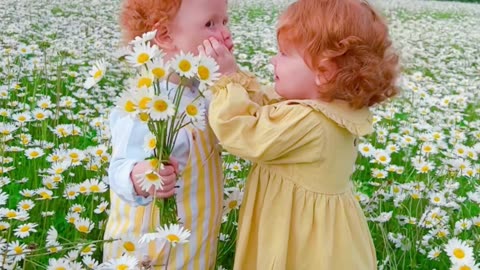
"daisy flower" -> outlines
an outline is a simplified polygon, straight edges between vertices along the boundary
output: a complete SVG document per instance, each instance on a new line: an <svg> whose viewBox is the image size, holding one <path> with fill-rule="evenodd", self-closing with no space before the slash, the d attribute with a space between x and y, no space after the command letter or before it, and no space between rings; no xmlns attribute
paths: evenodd
<svg viewBox="0 0 480 270"><path fill-rule="evenodd" d="M198 100L193 102L186 105L185 108L185 114L192 123L201 123L205 121L205 113L206 111L204 103L202 100Z"/></svg>
<svg viewBox="0 0 480 270"><path fill-rule="evenodd" d="M58 233L54 226L51 226L48 231L46 239L47 243L52 243L56 242L58 237Z"/></svg>
<svg viewBox="0 0 480 270"><path fill-rule="evenodd" d="M97 269L99 264L96 260L89 255L83 257L82 262L90 269Z"/></svg>
<svg viewBox="0 0 480 270"><path fill-rule="evenodd" d="M117 107L121 109L121 111L128 114L133 116L137 114L137 111L138 105L132 92L130 91L123 91L123 92L117 102Z"/></svg>
<svg viewBox="0 0 480 270"><path fill-rule="evenodd" d="M135 176L139 178L139 183L143 191L149 191L152 186L155 190L162 189L164 184L158 172L154 171L155 170L152 170L145 172L145 174Z"/></svg>
<svg viewBox="0 0 480 270"><path fill-rule="evenodd" d="M35 193L41 197L36 199L40 200L51 200L55 197L51 196L53 195L53 192L50 190L46 188L40 188L36 190Z"/></svg>
<svg viewBox="0 0 480 270"><path fill-rule="evenodd" d="M51 258L49 259L49 263L47 269L48 270L54 270L67 269L71 269L70 261L68 259L62 258L57 259L53 258Z"/></svg>
<svg viewBox="0 0 480 270"><path fill-rule="evenodd" d="M224 202L224 210L223 214L225 215L229 213L231 211L235 209L239 209L240 206L242 201L243 196L243 192L240 191L240 189L236 189L231 193L229 194L227 198Z"/></svg>
<svg viewBox="0 0 480 270"><path fill-rule="evenodd" d="M28 199L26 199L21 201L17 204L17 208L22 210L27 211L31 210L35 205L33 201Z"/></svg>
<svg viewBox="0 0 480 270"><path fill-rule="evenodd" d="M37 148L32 148L28 149L25 151L25 155L26 155L28 159L35 159L40 157L44 155L45 154L43 150L43 149L36 147Z"/></svg>
<svg viewBox="0 0 480 270"><path fill-rule="evenodd" d="M16 121L20 123L21 124L23 124L27 122L31 121L32 117L31 117L30 113L24 112L20 113L13 114L11 118Z"/></svg>
<svg viewBox="0 0 480 270"><path fill-rule="evenodd" d="M79 218L74 224L76 228L79 232L87 234L90 233L94 226L93 222L87 218Z"/></svg>
<svg viewBox="0 0 480 270"><path fill-rule="evenodd" d="M149 133L145 136L144 141L143 147L145 152L148 154L146 155L151 155L153 154L155 149L156 149L157 143L157 139L155 135L154 136L151 132L147 132Z"/></svg>
<svg viewBox="0 0 480 270"><path fill-rule="evenodd" d="M38 224L31 223L27 223L19 226L13 231L15 232L14 234L16 237L23 238L29 237L31 233L34 233L38 231L34 228L38 226Z"/></svg>
<svg viewBox="0 0 480 270"><path fill-rule="evenodd" d="M444 248L452 263L460 263L467 262L473 259L473 248L469 246L463 241L457 238L453 238L448 241Z"/></svg>
<svg viewBox="0 0 480 270"><path fill-rule="evenodd" d="M7 251L7 255L13 256L13 260L16 262L18 262L24 259L25 259L27 253L30 252L30 251L25 244L20 244L18 240L8 244Z"/></svg>
<svg viewBox="0 0 480 270"><path fill-rule="evenodd" d="M129 55L125 56L126 61L134 67L138 67L144 65L145 65L152 59L158 56L162 56L160 51L157 45L150 46L150 42L144 42L146 43L141 42L143 43L137 43L133 45L133 48Z"/></svg>
<svg viewBox="0 0 480 270"><path fill-rule="evenodd" d="M33 117L38 121L42 121L47 119L51 117L52 113L53 112L44 109L36 108L32 113Z"/></svg>
<svg viewBox="0 0 480 270"><path fill-rule="evenodd" d="M149 88L153 86L154 79L154 75L145 69L142 69L140 73L134 78L129 81L132 86L136 89Z"/></svg>
<svg viewBox="0 0 480 270"><path fill-rule="evenodd" d="M135 270L138 268L137 266L139 262L138 261L135 257L127 255L124 255L119 258L115 258L108 261L99 266L99 269L106 270Z"/></svg>
<svg viewBox="0 0 480 270"><path fill-rule="evenodd" d="M188 53L186 54L182 52L180 54L176 55L174 59L170 62L170 67L177 73L182 77L191 78L195 75L196 71L196 62L195 58L192 53Z"/></svg>
<svg viewBox="0 0 480 270"><path fill-rule="evenodd" d="M451 270L478 270L480 269L480 265L479 264L475 264L475 262L473 259L467 262L458 263L454 263L450 269Z"/></svg>
<svg viewBox="0 0 480 270"><path fill-rule="evenodd" d="M88 185L89 192L94 193L102 193L106 192L108 188L106 184L98 179L87 179L89 180L84 181L88 183L87 187Z"/></svg>
<svg viewBox="0 0 480 270"><path fill-rule="evenodd" d="M174 105L166 96L157 96L153 98L151 107L149 112L151 120L165 120L175 114L175 110Z"/></svg>
<svg viewBox="0 0 480 270"><path fill-rule="evenodd" d="M147 243L157 239L165 239L174 247L179 244L187 243L191 232L187 229L182 228L179 224L169 224L171 225L166 224L163 228L158 226L155 233L148 233L143 235L139 242L142 243Z"/></svg>
<svg viewBox="0 0 480 270"><path fill-rule="evenodd" d="M42 96L36 103L39 108L44 109L52 108L54 106L51 100L50 96Z"/></svg>
<svg viewBox="0 0 480 270"><path fill-rule="evenodd" d="M154 30L149 32L143 33L141 37L139 36L136 37L128 43L131 45L136 45L147 42L151 40L155 37L157 31L156 29Z"/></svg>
<svg viewBox="0 0 480 270"><path fill-rule="evenodd" d="M90 244L86 245L80 245L79 250L81 256L93 255L93 251L94 253L96 249L96 246L93 244Z"/></svg>
<svg viewBox="0 0 480 270"><path fill-rule="evenodd" d="M371 157L373 154L375 150L375 148L369 143L360 143L358 147L359 150L362 156L367 157Z"/></svg>
<svg viewBox="0 0 480 270"><path fill-rule="evenodd" d="M215 81L219 78L220 74L218 73L219 69L219 67L213 58L204 55L200 55L198 61L196 68L196 75L197 77L200 82L199 88L202 92L204 90Z"/></svg>
<svg viewBox="0 0 480 270"><path fill-rule="evenodd" d="M80 219L80 215L78 213L70 212L72 213L68 213L65 218L66 219L68 223L75 224Z"/></svg>
<svg viewBox="0 0 480 270"><path fill-rule="evenodd" d="M155 59L151 62L147 63L147 68L153 77L155 79L161 81L167 78L169 68L167 64L164 63L163 59L159 57Z"/></svg>
<svg viewBox="0 0 480 270"><path fill-rule="evenodd" d="M97 61L96 61L89 73L91 77L87 78L87 79L84 84L84 88L88 89L92 87L100 81L103 77L106 71L107 66L104 60L105 59L101 59Z"/></svg>
<svg viewBox="0 0 480 270"><path fill-rule="evenodd" d="M123 248L123 250L126 254L133 255L140 249L141 244L139 243L138 242L138 238L131 235L124 237L119 241L121 241L121 245Z"/></svg>
<svg viewBox="0 0 480 270"><path fill-rule="evenodd" d="M104 212L107 208L109 204L108 202L104 201L102 202L101 203L97 205L96 210L95 208L94 213L99 214Z"/></svg>

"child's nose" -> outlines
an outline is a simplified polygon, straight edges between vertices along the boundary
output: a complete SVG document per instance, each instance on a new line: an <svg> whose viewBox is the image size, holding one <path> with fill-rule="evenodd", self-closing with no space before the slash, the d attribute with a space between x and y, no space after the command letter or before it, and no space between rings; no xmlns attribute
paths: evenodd
<svg viewBox="0 0 480 270"><path fill-rule="evenodd" d="M220 34L225 45L229 48L233 46L232 38L231 37L231 33L228 27L227 26L223 26L222 28L221 26Z"/></svg>

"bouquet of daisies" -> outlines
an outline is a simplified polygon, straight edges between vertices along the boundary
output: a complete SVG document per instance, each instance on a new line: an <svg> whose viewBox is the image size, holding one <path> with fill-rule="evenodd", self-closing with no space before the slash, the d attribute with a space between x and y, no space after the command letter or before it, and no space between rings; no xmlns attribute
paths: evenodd
<svg viewBox="0 0 480 270"><path fill-rule="evenodd" d="M190 53L181 53L173 57L168 62L164 62L164 53L156 45L152 45L150 41L155 35L155 30L133 40L124 52L126 61L135 69L135 77L129 81L129 85L121 95L116 104L121 110L147 124L151 133L144 138L145 143L144 148L151 153L150 159L153 169L142 176L142 189L148 191L153 187L161 190L163 183L158 171L164 164L168 162L180 130L189 124L199 128L205 128L205 98L209 96L207 88L219 77L218 66L213 59L203 55L195 56ZM160 217L161 225L177 223L176 203L174 198L167 199L156 199L156 204L160 209ZM184 99L184 91L190 91L192 84L199 88L198 95L193 98Z"/></svg>

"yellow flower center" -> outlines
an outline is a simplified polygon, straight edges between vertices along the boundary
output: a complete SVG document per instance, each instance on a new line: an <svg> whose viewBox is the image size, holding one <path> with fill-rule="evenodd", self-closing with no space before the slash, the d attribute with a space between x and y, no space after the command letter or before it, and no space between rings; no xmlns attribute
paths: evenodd
<svg viewBox="0 0 480 270"><path fill-rule="evenodd" d="M196 106L192 104L189 104L188 106L187 104L186 111L189 116L196 116L198 114L198 110Z"/></svg>
<svg viewBox="0 0 480 270"><path fill-rule="evenodd" d="M425 146L424 149L425 152L431 152L432 150L433 149L429 146Z"/></svg>
<svg viewBox="0 0 480 270"><path fill-rule="evenodd" d="M84 225L80 225L78 228L79 231L83 233L87 233L89 229L88 226Z"/></svg>
<svg viewBox="0 0 480 270"><path fill-rule="evenodd" d="M384 156L382 156L378 159L382 162L386 162L387 160L388 159Z"/></svg>
<svg viewBox="0 0 480 270"><path fill-rule="evenodd" d="M191 63L187 60L184 59L180 61L178 65L179 69L183 72L187 72L190 71L191 67Z"/></svg>
<svg viewBox="0 0 480 270"><path fill-rule="evenodd" d="M139 78L137 86L138 88L147 87L147 88L151 86L152 84L153 83L151 78L146 77L142 77L140 78Z"/></svg>
<svg viewBox="0 0 480 270"><path fill-rule="evenodd" d="M433 200L435 201L433 202L437 202L437 203L441 201L439 197L435 197Z"/></svg>
<svg viewBox="0 0 480 270"><path fill-rule="evenodd" d="M168 106L167 102L166 102L163 100L159 100L155 101L155 102L153 106L157 112L165 112L167 110Z"/></svg>
<svg viewBox="0 0 480 270"><path fill-rule="evenodd" d="M98 80L103 74L102 70L97 70L94 75L93 78L96 80Z"/></svg>
<svg viewBox="0 0 480 270"><path fill-rule="evenodd" d="M164 69L159 67L152 69L152 74L156 77L154 78L160 79L164 77L166 73Z"/></svg>
<svg viewBox="0 0 480 270"><path fill-rule="evenodd" d="M37 119L44 119L45 117L46 116L42 113L37 113L36 116Z"/></svg>
<svg viewBox="0 0 480 270"><path fill-rule="evenodd" d="M30 229L30 227L28 226L23 226L20 230L20 232L28 232Z"/></svg>
<svg viewBox="0 0 480 270"><path fill-rule="evenodd" d="M141 112L143 113L139 113L139 119L143 122L147 122L149 119L149 114L147 113Z"/></svg>
<svg viewBox="0 0 480 270"><path fill-rule="evenodd" d="M149 97L143 97L139 102L139 104L138 105L141 110L145 110L148 109L148 105L149 103L152 99Z"/></svg>
<svg viewBox="0 0 480 270"><path fill-rule="evenodd" d="M210 70L206 67L201 65L201 66L198 67L198 75L200 79L200 80L204 81L210 78Z"/></svg>
<svg viewBox="0 0 480 270"><path fill-rule="evenodd" d="M23 249L19 246L16 246L14 249L14 250L16 254L20 254L23 253Z"/></svg>
<svg viewBox="0 0 480 270"><path fill-rule="evenodd" d="M117 270L128 270L129 269L128 265L124 264L119 265L117 266Z"/></svg>
<svg viewBox="0 0 480 270"><path fill-rule="evenodd" d="M17 217L17 213L12 211L8 212L6 214L7 219L8 218L13 218Z"/></svg>
<svg viewBox="0 0 480 270"><path fill-rule="evenodd" d="M151 173L147 173L145 177L146 179L147 180L151 182L154 182L158 181L159 178L157 174L153 172L149 172Z"/></svg>
<svg viewBox="0 0 480 270"><path fill-rule="evenodd" d="M124 106L124 109L125 111L130 113L135 111L135 105L132 101L128 100L128 102L127 100Z"/></svg>
<svg viewBox="0 0 480 270"><path fill-rule="evenodd" d="M423 166L421 169L422 172L427 172L431 169L427 166Z"/></svg>
<svg viewBox="0 0 480 270"><path fill-rule="evenodd" d="M131 252L135 251L135 245L130 241L128 241L124 243L123 246L126 251Z"/></svg>
<svg viewBox="0 0 480 270"><path fill-rule="evenodd" d="M236 200L229 202L228 207L231 209L235 208L235 206L236 208L238 204Z"/></svg>
<svg viewBox="0 0 480 270"><path fill-rule="evenodd" d="M153 138L149 140L148 145L149 149L154 149L156 146L156 138Z"/></svg>
<svg viewBox="0 0 480 270"><path fill-rule="evenodd" d="M90 191L95 193L99 193L100 191L100 189L98 185L94 185L90 187Z"/></svg>
<svg viewBox="0 0 480 270"><path fill-rule="evenodd" d="M180 241L180 239L177 235L173 234L170 234L166 236L167 240L172 243L176 243Z"/></svg>
<svg viewBox="0 0 480 270"><path fill-rule="evenodd" d="M454 248L453 254L456 258L461 259L463 259L465 257L465 253L462 249L458 248L456 248L455 250Z"/></svg>
<svg viewBox="0 0 480 270"><path fill-rule="evenodd" d="M32 151L30 154L31 157L35 157L34 158L39 156L39 152L35 151Z"/></svg>
<svg viewBox="0 0 480 270"><path fill-rule="evenodd" d="M24 122L26 119L26 117L24 116L19 116L18 120L21 122Z"/></svg>
<svg viewBox="0 0 480 270"><path fill-rule="evenodd" d="M465 265L464 265L460 267L460 270L471 270L471 268L469 266Z"/></svg>
<svg viewBox="0 0 480 270"><path fill-rule="evenodd" d="M137 58L137 63L141 64L145 64L150 58L149 54L145 53L140 53Z"/></svg>
<svg viewBox="0 0 480 270"><path fill-rule="evenodd" d="M83 253L87 253L91 251L91 247L89 246L85 247L82 251Z"/></svg>

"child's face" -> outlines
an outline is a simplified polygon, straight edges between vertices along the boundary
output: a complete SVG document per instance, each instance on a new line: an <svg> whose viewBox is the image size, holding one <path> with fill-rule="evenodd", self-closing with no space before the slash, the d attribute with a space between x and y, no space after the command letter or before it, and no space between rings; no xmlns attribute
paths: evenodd
<svg viewBox="0 0 480 270"><path fill-rule="evenodd" d="M230 30L227 25L228 21L227 8L227 0L183 0L179 10L169 27L169 35L174 46L172 53L177 53L181 51L197 54L197 46L207 39L213 37L226 46L231 51L233 47Z"/></svg>
<svg viewBox="0 0 480 270"><path fill-rule="evenodd" d="M273 57L271 61L274 67L275 85L275 90L278 94L286 99L314 99L318 98L318 93L317 91L318 87L315 74L307 65L302 57L297 50L293 50L284 51L280 50L277 55Z"/></svg>

